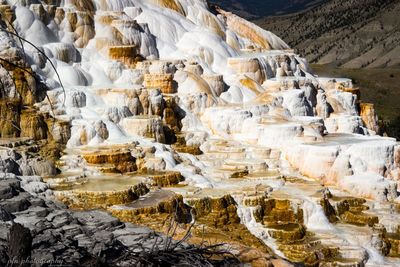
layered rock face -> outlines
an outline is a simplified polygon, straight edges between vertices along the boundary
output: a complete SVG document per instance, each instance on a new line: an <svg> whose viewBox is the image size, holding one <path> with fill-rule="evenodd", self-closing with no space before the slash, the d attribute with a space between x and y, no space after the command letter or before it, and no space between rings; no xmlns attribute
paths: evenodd
<svg viewBox="0 0 400 267"><path fill-rule="evenodd" d="M54 202L43 195L51 193L46 184L38 177L19 176L9 173L1 177L0 184L1 188L0 223L1 232L0 241L0 263L5 266L11 262L18 265L24 262L35 262L31 266L43 266L43 262L60 265L81 266L100 263L112 265L135 266L149 263L144 260L148 252L151 256L152 249L163 250L167 242L171 242L169 248L173 248L178 250L195 249L195 247L187 244L175 241L170 238L159 234L147 228L122 222L103 211L96 210L88 211L69 211L62 203ZM184 264L188 260L200 266L212 263L200 255L193 257L193 253L186 259L171 259L177 264ZM173 254L169 251L166 257ZM237 260L231 262L237 265Z"/></svg>
<svg viewBox="0 0 400 267"><path fill-rule="evenodd" d="M0 30L0 58L11 61L22 69L10 64L2 64L0 68L0 93L1 136L4 144L0 148L2 172L20 176L41 175L47 183L35 185L52 188L56 192L43 197L65 202L71 209L102 209L127 222L146 225L158 231L170 232L164 223L172 217L178 224L173 234L190 242L202 244L205 238L230 244L233 252L242 262L257 266L288 263L281 258L308 266L391 266L399 264L399 195L397 187L400 180L400 146L393 138L378 136L379 130L373 105L361 102L362 88L354 88L351 80L327 78L313 76L306 60L292 50L278 37L228 12L210 9L206 1L89 0L40 3L3 1L6 8L0 8L3 20ZM58 162L46 161L57 144L66 144L66 150L57 156ZM12 36L4 18L9 21L24 40ZM42 139L55 141L51 145L36 146ZM20 220L29 228L29 220ZM189 228L192 232L191 238L185 233Z"/></svg>

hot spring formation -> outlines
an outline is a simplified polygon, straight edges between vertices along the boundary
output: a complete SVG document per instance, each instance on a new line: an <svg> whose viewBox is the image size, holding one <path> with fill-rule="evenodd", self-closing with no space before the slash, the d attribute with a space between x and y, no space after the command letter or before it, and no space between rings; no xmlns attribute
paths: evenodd
<svg viewBox="0 0 400 267"><path fill-rule="evenodd" d="M165 222L172 214L180 225L176 233L178 239L193 223L191 242L197 244L203 241L227 243L240 261L257 266L269 266L281 258L308 266L400 266L400 199L398 189L400 178L400 146L395 139L379 136L380 131L373 105L362 101L362 88L354 87L351 80L316 77L306 61L278 37L235 15L209 5L205 0L62 0L49 1L21 0L0 0L0 79L0 155L3 163L0 172L20 176L22 188L43 198L62 201L72 210L102 209L121 220L165 232ZM31 228L36 227L17 210L12 210L14 221Z"/></svg>

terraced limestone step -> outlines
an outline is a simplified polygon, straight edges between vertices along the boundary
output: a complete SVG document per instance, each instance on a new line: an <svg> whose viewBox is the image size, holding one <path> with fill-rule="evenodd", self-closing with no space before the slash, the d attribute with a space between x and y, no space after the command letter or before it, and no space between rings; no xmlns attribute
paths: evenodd
<svg viewBox="0 0 400 267"><path fill-rule="evenodd" d="M103 175L98 177L87 177L85 182L80 185L73 185L69 190L55 191L56 198L64 203L69 207L75 209L93 209L100 208L104 209L113 205L129 203L137 199L149 191L148 187L142 182L143 180L136 177L107 176Z"/></svg>
<svg viewBox="0 0 400 267"><path fill-rule="evenodd" d="M271 182L276 179L285 185L275 193L275 189L271 195L246 196L243 200L244 206L254 207L254 216L263 226L268 235L275 238L274 242L280 251L289 259L295 262L304 263L308 266L361 266L368 260L368 251L362 247L362 242L351 240L348 235L342 236L338 235L335 224L331 225L332 236L324 232L307 230L306 223L310 220L311 210L304 214L304 202L313 201L315 205L327 210L326 215L331 223L339 221L338 228L344 223L348 225L359 225L353 227L373 227L378 221L378 217L386 218L387 223L393 217L378 215L376 210L371 210L370 205L365 199L344 196L340 197L329 197L329 205L325 205L321 194L323 187L312 180L301 178L297 174L292 177L279 175L279 171L269 177L274 179L266 179L273 171L269 170L241 175L239 179L230 179L226 182L227 173L237 171L248 171L248 165L262 161L264 155L268 164L279 166L280 153L273 154L271 149L267 150L259 150L257 154L251 148L232 142L220 140L213 140L202 146L204 154L198 157L210 170L209 174L225 187L225 192L233 194L235 185L248 182L254 179ZM374 235L371 230L359 235L366 239ZM210 191L224 191L217 188ZM190 195L187 199L192 199L194 195ZM383 238L385 244L389 241ZM288 168L288 170L295 172L295 170ZM208 219L213 222L212 216ZM201 194L197 192L194 196ZM233 155L232 160L229 155ZM275 186L278 184L270 183Z"/></svg>
<svg viewBox="0 0 400 267"><path fill-rule="evenodd" d="M251 176L260 178L272 175L269 171L268 161L271 162L271 149L267 148L260 148L249 146L247 147L237 143L223 140L210 140L205 144L202 145L202 149L204 150L204 154L199 157L207 166L207 173L216 178L221 179L240 178L242 179ZM276 165L273 162L272 165Z"/></svg>
<svg viewBox="0 0 400 267"><path fill-rule="evenodd" d="M336 263L340 257L339 251L339 247L323 245L319 239L314 237L311 233L299 241L295 241L290 243L280 243L278 248L286 254L293 262L303 263L307 266L331 266L328 264L336 264Z"/></svg>
<svg viewBox="0 0 400 267"><path fill-rule="evenodd" d="M358 266L364 262L366 258L364 249L358 248L362 252L356 255L344 253L348 247L343 239L334 235L332 236L324 234L307 229L306 224L309 219L310 214L304 210L304 200L296 198L296 195L290 192L282 193L273 192L269 195L262 195L247 197L243 198L242 203L245 207L249 207L253 213L254 218L268 235L269 240L273 239L277 250L292 262L304 264L306 266L336 266L335 264L346 266ZM336 243L331 241L337 239ZM293 179L292 182L299 182ZM285 198L286 195L292 198Z"/></svg>
<svg viewBox="0 0 400 267"><path fill-rule="evenodd" d="M188 145L185 139L184 133L183 135L182 133L176 135L177 139L176 143L172 146L177 152L184 153L188 153L194 155L199 155L203 154L202 150L201 150L199 145Z"/></svg>
<svg viewBox="0 0 400 267"><path fill-rule="evenodd" d="M113 205L107 209L116 217L126 222L130 222L139 224L143 224L154 227L165 222L166 218L171 215L174 215L177 221L183 223L187 223L191 221L190 208L184 204L182 196L176 194L171 191L163 190L155 190L143 196L139 199L130 203L126 203L123 205Z"/></svg>
<svg viewBox="0 0 400 267"><path fill-rule="evenodd" d="M132 157L132 152L128 149L104 149L98 150L88 152L84 152L82 156L88 164L98 165L102 172L111 173L115 172L126 173L133 172L137 170L136 162L136 158Z"/></svg>
<svg viewBox="0 0 400 267"><path fill-rule="evenodd" d="M151 183L153 186L164 187L172 187L177 185L181 182L184 181L184 177L182 176L180 172L168 171L166 172L162 172L156 173L158 172L151 172L144 175L153 182Z"/></svg>
<svg viewBox="0 0 400 267"><path fill-rule="evenodd" d="M163 128L163 122L159 116L132 116L134 117L125 118L121 121L121 125L126 133L132 136L141 136L154 139L158 142L165 143L165 134Z"/></svg>
<svg viewBox="0 0 400 267"><path fill-rule="evenodd" d="M306 231L305 227L302 225L298 223L279 223L275 224L269 223L268 226L268 232L271 237L275 239L279 242L288 243L292 243L290 242L301 240L305 237Z"/></svg>

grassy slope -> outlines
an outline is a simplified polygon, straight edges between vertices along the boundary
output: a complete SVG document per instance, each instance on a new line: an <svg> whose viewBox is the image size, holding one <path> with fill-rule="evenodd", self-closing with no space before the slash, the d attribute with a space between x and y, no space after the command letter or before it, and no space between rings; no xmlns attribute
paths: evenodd
<svg viewBox="0 0 400 267"><path fill-rule="evenodd" d="M388 134L396 137L400 137L400 69L351 69L337 68L327 65L318 65L314 64L312 67L315 73L320 76L341 77L347 77L353 79L355 86L361 88L361 99L365 102L374 103L378 114L382 120L386 121Z"/></svg>
<svg viewBox="0 0 400 267"><path fill-rule="evenodd" d="M291 15L267 17L254 21L260 26L276 34L311 62L319 64L335 63L336 65L348 68L358 68L367 67L371 68L400 67L400 15L400 0L354 0L350 1L340 0L331 0L310 10Z"/></svg>
<svg viewBox="0 0 400 267"><path fill-rule="evenodd" d="M224 9L232 12L247 19L260 19L266 16L287 14L302 11L319 5L329 0L209 0L210 3L220 6Z"/></svg>

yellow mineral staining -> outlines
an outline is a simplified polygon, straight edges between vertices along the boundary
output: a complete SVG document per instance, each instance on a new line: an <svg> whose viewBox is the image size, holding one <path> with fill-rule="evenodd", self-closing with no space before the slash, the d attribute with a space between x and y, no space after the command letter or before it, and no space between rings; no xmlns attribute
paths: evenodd
<svg viewBox="0 0 400 267"><path fill-rule="evenodd" d="M114 46L118 47L119 45L120 47L120 42L117 42L119 41L108 38L104 38L96 37L95 42L96 50L104 52L105 50L105 53L108 53L108 48Z"/></svg>
<svg viewBox="0 0 400 267"><path fill-rule="evenodd" d="M338 87L338 89L344 92L348 92L353 94L357 96L357 100L360 101L361 97L361 92L360 88L356 87L347 87L342 86Z"/></svg>
<svg viewBox="0 0 400 267"><path fill-rule="evenodd" d="M195 216L197 219L201 218L206 217L209 224L216 228L221 227L230 223L233 224L239 223L240 221L236 211L236 203L230 195L227 195L220 198L207 198L191 200L188 200L188 203L194 208L195 212Z"/></svg>
<svg viewBox="0 0 400 267"><path fill-rule="evenodd" d="M40 114L33 106L36 102L44 100L45 94L45 87L41 84L37 83L30 68L17 68L13 65L2 62L2 65L9 74L13 81L17 94L13 96L2 96L0 103L0 126L2 126L0 132L0 137L29 137L38 140L47 139L48 135L48 128L43 114ZM13 55L9 55L8 60L17 64L23 64L17 56Z"/></svg>
<svg viewBox="0 0 400 267"><path fill-rule="evenodd" d="M15 17L14 13L10 5L1 5L0 3L0 13L1 17L6 18L4 19L8 22L10 22L14 21Z"/></svg>
<svg viewBox="0 0 400 267"><path fill-rule="evenodd" d="M170 191L162 190L156 190L158 191L153 191L143 197L140 201L138 200L126 205L119 205L111 206L108 210L116 217L126 222L130 222L139 224L143 224L156 229L159 230L161 226L169 215L175 214L178 221L188 223L189 209L183 202L183 197Z"/></svg>
<svg viewBox="0 0 400 267"><path fill-rule="evenodd" d="M72 47L65 44L61 44L57 47L57 51L55 55L54 55L57 59L67 63L69 63L74 60L73 59L70 53L70 48Z"/></svg>
<svg viewBox="0 0 400 267"><path fill-rule="evenodd" d="M268 88L267 91L265 91L258 95L255 99L251 101L251 103L260 104L269 104L273 103L274 100L275 102L276 97L272 95L271 96L270 88Z"/></svg>
<svg viewBox="0 0 400 267"><path fill-rule="evenodd" d="M77 28L76 27L78 21L78 17L76 13L74 12L66 12L65 17L66 15L66 19L71 26L72 27L72 31L73 31Z"/></svg>
<svg viewBox="0 0 400 267"><path fill-rule="evenodd" d="M117 163L123 161L129 161L133 159L132 154L128 151L94 151L96 152L84 154L83 156L88 163L91 164L98 164L113 163Z"/></svg>
<svg viewBox="0 0 400 267"><path fill-rule="evenodd" d="M229 29L230 29L236 33L244 38L248 39L263 49L270 50L272 49L270 44L264 36L260 33L260 29L256 28L257 26L233 14L226 12L220 10L221 13L226 16L226 21Z"/></svg>
<svg viewBox="0 0 400 267"><path fill-rule="evenodd" d="M152 65L153 61L149 60L144 60L146 61L139 62L136 67L136 69L141 70L146 72L148 71L150 66Z"/></svg>
<svg viewBox="0 0 400 267"><path fill-rule="evenodd" d="M135 20L119 19L113 19L110 26L112 26L116 28L140 28L140 27Z"/></svg>
<svg viewBox="0 0 400 267"><path fill-rule="evenodd" d="M241 74L246 73L253 73L260 72L260 67L259 62L257 59L237 58L228 58L228 66L237 73Z"/></svg>
<svg viewBox="0 0 400 267"><path fill-rule="evenodd" d="M96 23L98 23L102 24L106 26L111 26L111 25L113 21L114 20L118 19L118 16L111 12L108 12L104 14L96 15L95 21L96 19Z"/></svg>
<svg viewBox="0 0 400 267"><path fill-rule="evenodd" d="M228 61L228 67L238 74L242 74L260 84L264 82L266 78L261 70L261 68L259 60L255 58L229 58Z"/></svg>
<svg viewBox="0 0 400 267"><path fill-rule="evenodd" d="M185 13L179 1L173 0L151 0L150 2L157 6L170 9L179 13L185 16Z"/></svg>
<svg viewBox="0 0 400 267"><path fill-rule="evenodd" d="M20 104L18 100L8 101L1 100L0 103L0 137L18 137L20 134L20 113L21 108Z"/></svg>
<svg viewBox="0 0 400 267"><path fill-rule="evenodd" d="M239 42L237 38L235 37L237 36L227 35L226 37L226 41L228 45L237 51L241 51L240 43Z"/></svg>
<svg viewBox="0 0 400 267"><path fill-rule="evenodd" d="M197 15L197 19L201 20L202 24L208 28L210 30L218 35L223 39L225 39L226 38L225 29L223 29L223 27L221 23L211 12L207 11L200 11L201 13Z"/></svg>
<svg viewBox="0 0 400 267"><path fill-rule="evenodd" d="M65 16L65 12L63 8L59 7L57 7L55 12L55 16L54 19L57 24L60 25L63 20L64 20Z"/></svg>
<svg viewBox="0 0 400 267"><path fill-rule="evenodd" d="M145 74L144 77L144 86L147 88L157 88L161 89L162 93L167 94L173 94L177 92L176 87L173 82L173 76L174 75L170 74L156 73L158 74Z"/></svg>
<svg viewBox="0 0 400 267"><path fill-rule="evenodd" d="M319 263L320 259L315 255L318 253L327 257L331 254L331 250L322 246L316 246L309 236L303 223L303 211L291 200L286 199L268 198L266 196L258 195L259 196L248 197L243 200L245 205L255 207L254 215L257 221L265 225L266 230L271 237L275 239L280 250L284 253L286 257L292 261L306 263L306 266L313 266Z"/></svg>
<svg viewBox="0 0 400 267"><path fill-rule="evenodd" d="M138 56L137 49L138 48L134 45L126 45L122 46L112 46L108 47L108 55L110 59L118 61L128 66L133 67L134 67L136 63L140 60Z"/></svg>
<svg viewBox="0 0 400 267"><path fill-rule="evenodd" d="M208 83L200 76L193 73L187 72L188 78L189 79L193 81L196 85L196 87L199 91L207 94L208 95L212 95L212 92Z"/></svg>
<svg viewBox="0 0 400 267"><path fill-rule="evenodd" d="M311 236L308 236L297 242L287 243L282 243L279 245L279 249L282 250L286 257L291 261L295 263L301 263L302 266L358 266L359 262L356 260L349 262L347 259L346 262L350 265L342 265L343 263L340 258L339 249L338 247L330 246L325 246Z"/></svg>
<svg viewBox="0 0 400 267"><path fill-rule="evenodd" d="M205 25L214 32L222 38L225 39L226 37L225 31L224 31L219 23L219 21L213 16L206 16L206 19L204 19Z"/></svg>
<svg viewBox="0 0 400 267"><path fill-rule="evenodd" d="M360 103L360 115L362 119L362 120L367 128L378 133L379 132L378 121L378 117L374 107L374 104L368 103Z"/></svg>
<svg viewBox="0 0 400 267"><path fill-rule="evenodd" d="M281 222L282 224L297 223L303 223L303 213L301 209L293 210L290 200L280 199L264 199L263 203L260 204L257 209L255 215L256 219L262 223L267 226L272 225L276 225L277 222Z"/></svg>
<svg viewBox="0 0 400 267"><path fill-rule="evenodd" d="M305 236L306 232L306 230L303 225L295 223L290 223L286 224L283 224L285 225L279 224L269 225L268 228L269 228L268 232L272 238L279 240L277 241L285 242L289 242L293 241L300 240Z"/></svg>
<svg viewBox="0 0 400 267"><path fill-rule="evenodd" d="M379 222L379 220L377 216L369 215L364 214L360 212L354 212L346 211L340 216L342 221L346 222L347 223L358 225L364 225L373 226L374 224Z"/></svg>
<svg viewBox="0 0 400 267"><path fill-rule="evenodd" d="M399 168L400 168L400 148L399 146L396 150L395 148L394 158L394 162L396 167ZM397 208L400 209L400 207ZM398 180L400 180L399 178Z"/></svg>
<svg viewBox="0 0 400 267"><path fill-rule="evenodd" d="M66 204L69 208L76 209L85 209L83 210L100 208L105 209L113 205L117 205L122 204L129 203L137 199L148 192L148 188L144 184L140 184L132 186L127 185L125 189L105 191L87 191L81 190L61 191L57 191L56 198Z"/></svg>
<svg viewBox="0 0 400 267"><path fill-rule="evenodd" d="M237 215L236 204L232 197L228 195L220 197L201 198L189 200L189 204L193 206L193 210L183 203L183 196L177 195L170 191L158 190L150 193L143 197L139 200L127 205L117 205L113 206L108 209L113 215L124 221L145 225L157 231L167 232L170 227L169 222L172 215L176 221L186 224L180 225L175 234L174 238L181 238L185 234L193 215L196 222L192 229L191 234L190 242L199 244L206 240L213 243L224 242L229 242L238 252L239 259L246 263L262 264L258 266L268 263L269 257L265 254L270 251L263 243L252 235L244 225L240 224L240 220Z"/></svg>
<svg viewBox="0 0 400 267"><path fill-rule="evenodd" d="M336 212L335 208L332 206L327 197L323 197L320 201L320 205L321 205L327 218L328 218L329 222L334 223L338 221L339 220L337 215Z"/></svg>
<svg viewBox="0 0 400 267"><path fill-rule="evenodd" d="M184 180L184 179L180 172L165 172L167 173L154 174L149 176L152 181L154 186L163 187L170 187L176 185L180 182Z"/></svg>
<svg viewBox="0 0 400 267"><path fill-rule="evenodd" d="M249 175L249 170L248 172L247 168L243 168L242 170L238 170L231 174L230 177L231 178L235 179L236 178L243 178Z"/></svg>
<svg viewBox="0 0 400 267"><path fill-rule="evenodd" d="M94 23L94 7L92 1L85 9L82 5L86 2L90 1L74 1L71 3L77 7L77 11L68 10L58 7L53 11L54 15L54 21L59 25L64 27L64 31L68 32L73 33L74 42L75 46L79 48L83 48L87 45L90 40L94 38L95 34Z"/></svg>
<svg viewBox="0 0 400 267"><path fill-rule="evenodd" d="M199 146L194 146L196 145L190 146L182 146L178 145L178 146L175 145L173 146L176 151L182 153L186 153L194 155L199 155L203 154Z"/></svg>
<svg viewBox="0 0 400 267"><path fill-rule="evenodd" d="M254 29L244 21L228 19L228 26L233 29L237 33L243 37L248 39L259 45L261 48L269 50L271 49L271 47L267 40L262 36Z"/></svg>
<svg viewBox="0 0 400 267"><path fill-rule="evenodd" d="M193 232L193 237L189 240L194 243L200 243L204 240L211 240L216 243L223 242L229 243L233 248L239 252L238 255L239 259L243 262L251 264L251 266L258 266L257 264L261 264L260 266L269 266L263 264L268 264L268 258L264 257L266 252L270 252L268 247L261 241L252 235L244 225L240 223L240 220L237 215L236 201L230 195L216 196L187 199L189 204L194 209L192 213L194 214L196 222Z"/></svg>
<svg viewBox="0 0 400 267"><path fill-rule="evenodd" d="M360 198L344 197L338 198L340 197L333 197L329 199L330 204L335 207L336 215L339 216L340 220L347 223L358 225L367 225L372 227L375 224L379 222L379 220L377 216L363 212L369 208L365 204L367 200Z"/></svg>
<svg viewBox="0 0 400 267"><path fill-rule="evenodd" d="M247 77L240 79L240 83L244 86L249 89L254 93L257 95L259 95L264 91L262 87L258 83L251 79Z"/></svg>
<svg viewBox="0 0 400 267"><path fill-rule="evenodd" d="M334 261L339 255L339 248L323 245L318 240L313 237L313 233L307 232L303 222L303 210L295 203L291 200L285 199L268 198L264 196L258 196L245 199L247 205L256 207L254 215L257 221L265 225L266 230L271 237L275 239L278 247L291 262L302 263L306 266L318 266L325 261L330 262Z"/></svg>
<svg viewBox="0 0 400 267"><path fill-rule="evenodd" d="M214 74L203 74L202 77L208 84L210 88L217 97L218 97L223 93L225 89L225 85L223 80L223 76L222 75Z"/></svg>
<svg viewBox="0 0 400 267"><path fill-rule="evenodd" d="M166 104L163 113L163 122L171 128L175 133L179 132L182 126L180 120L181 119L177 117L177 115L175 111L178 107L175 98L166 98L165 100Z"/></svg>
<svg viewBox="0 0 400 267"><path fill-rule="evenodd" d="M181 153L186 153L194 155L200 155L203 153L200 149L200 146L196 145L187 145L185 138L186 137L182 134L178 134L177 136L176 134L177 139L176 143L171 146L177 151Z"/></svg>
<svg viewBox="0 0 400 267"><path fill-rule="evenodd" d="M95 6L94 2L91 0L71 0L70 3L70 4L74 5L77 9L77 10L81 11L85 11L89 12L94 13L96 9Z"/></svg>
<svg viewBox="0 0 400 267"><path fill-rule="evenodd" d="M79 11L75 12L67 12L66 14L66 18L69 22L72 27L72 29L77 37L75 43L77 47L81 48L85 47L88 43L95 35L93 15L90 11L86 12L82 11Z"/></svg>
<svg viewBox="0 0 400 267"><path fill-rule="evenodd" d="M107 26L109 22L110 24L111 25L108 25L112 27L113 35L112 40L117 40L120 44L127 45L132 45L132 40L128 37L127 39L126 35L126 31L131 30L139 30L141 29L139 25L135 20L130 20L114 18L112 15L111 17L107 18L106 24Z"/></svg>
<svg viewBox="0 0 400 267"><path fill-rule="evenodd" d="M381 224L375 224L373 227L373 232L374 238L380 241L380 245L376 248L385 256L392 257L400 257L400 228L398 227L397 231L391 233L387 233L386 228Z"/></svg>
<svg viewBox="0 0 400 267"><path fill-rule="evenodd" d="M80 209L105 209L123 221L146 225L158 231L166 231L166 220L173 217L180 224L176 239L193 224L190 242L201 244L204 240L213 243L225 242L232 246L239 259L254 266L272 266L267 255L269 248L245 227L247 216L241 221L239 216L252 212L256 220L281 252L291 261L309 266L341 266L339 247L325 245L319 234L306 231L305 220L307 213L301 207L310 196L299 197L294 190L287 194L273 193L265 179L275 179L290 186L300 180L283 179L279 172L280 152L266 148L254 148L251 141L243 145L229 141L221 140L204 147L205 155L196 157L213 171L210 183L225 181L225 185L209 189L183 182L183 177L180 172L156 170L166 168L166 159L161 159L158 145L141 148L136 145L84 148L75 155L85 173L77 178L67 171L62 179L62 191L56 192L56 197L71 208ZM194 143L201 142L203 136L188 132L181 132L183 111L179 109L178 101L185 101L190 110L195 110L196 105L203 100L202 107L211 106L226 88L223 75L210 73L194 62L145 60L140 54L140 44L130 45L133 41L130 30L147 31L147 26L139 25L133 20L129 20L122 10L125 2L109 0L92 1L69 0L76 8L66 9L36 5L30 7L43 22L54 16L56 24L68 28L61 30L73 36L76 47L84 48L95 35L94 19L106 29L95 41L96 48L111 60L117 61L137 71L132 77L138 84L132 88L92 89L93 94L103 99L107 107L122 106L125 110L109 111L115 122L127 135L154 139L158 142L171 144L172 156L180 167L186 167L194 174L200 174L200 164L195 163L192 158L174 151L198 155L203 153L198 145L186 143L185 137ZM49 117L31 108L42 97L34 78L25 72L6 66L10 70L20 99L0 100L0 136L23 136L38 140L47 139L63 143L68 142L69 121L49 121ZM275 41L259 28L234 15L222 12L231 34L226 36L223 21L207 12L195 14L197 20L232 45L234 49L250 52L269 50L275 45ZM229 71L237 73L236 85L241 89L246 88L258 96L252 103L261 108L275 100L271 92L291 88L295 82L287 78L267 80L261 59L246 56L227 59ZM331 196L320 199L320 204L331 223L349 223L370 230L379 223L378 217L368 210L365 200L356 198L336 198ZM400 232L387 233L383 226L378 235L387 245L383 255L400 256ZM373 105L360 103L360 114L366 126L371 129L376 125L376 116ZM281 72L280 76L290 76L294 73L289 66L289 56L276 56L273 71ZM283 123L283 108L274 108L270 117L259 118L259 126ZM179 0L150 0L153 4L186 15ZM92 137L88 128L81 131L80 143L86 146ZM12 8L2 5L0 9L1 16L12 18ZM201 50L198 56L210 64L214 58L205 50ZM60 49L59 59L69 63L67 47ZM359 96L359 88L335 88ZM103 10L94 16L96 5ZM243 39L236 36L241 36L249 46L243 50ZM85 175L89 173L104 173L93 177ZM69 163L66 159L62 166L69 169ZM56 142L47 146L47 150L53 149ZM243 137L232 130L232 135L239 138ZM396 161L400 166L400 150ZM358 265L350 260L349 267ZM131 13L139 12L137 6ZM179 86L179 99L177 94L177 82Z"/></svg>
<svg viewBox="0 0 400 267"><path fill-rule="evenodd" d="M381 242L380 252L384 255L395 257L400 257L400 252L399 248L400 240L400 231L392 233L387 233L385 227L379 223L379 217L369 212L369 208L366 204L366 200L361 198L347 197L340 197L330 196L321 202L321 203L329 219L335 217L335 220L331 220L332 223L338 220L343 223L352 224L358 226L367 226L372 227L375 238L379 238Z"/></svg>
<svg viewBox="0 0 400 267"><path fill-rule="evenodd" d="M40 91L38 90L36 82L33 76L31 75L32 71L30 68L26 68L25 71L19 68L11 67L10 72L11 70L15 86L18 92L18 97L21 101L23 105L30 106L34 104L43 97L43 93L40 94Z"/></svg>
<svg viewBox="0 0 400 267"><path fill-rule="evenodd" d="M388 243L390 244L390 248L388 256L393 257L400 257L400 232L393 234L386 234L385 238Z"/></svg>
<svg viewBox="0 0 400 267"><path fill-rule="evenodd" d="M35 110L24 110L21 115L20 128L21 126L21 137L29 137L35 139L33 140L38 140L47 139L48 135L47 136L48 128L44 118L42 114L39 113Z"/></svg>
<svg viewBox="0 0 400 267"><path fill-rule="evenodd" d="M90 25L83 25L76 28L75 33L79 36L81 36L75 41L75 45L80 48L82 48L86 46L89 42L95 35L95 33L94 28Z"/></svg>
<svg viewBox="0 0 400 267"><path fill-rule="evenodd" d="M115 150L112 149L108 150L101 150L89 152L82 154L83 158L90 164L100 165L109 164L113 166L113 168L107 170L109 171L114 170L114 172L120 172L122 173L133 172L137 170L136 161L129 150L121 149Z"/></svg>

